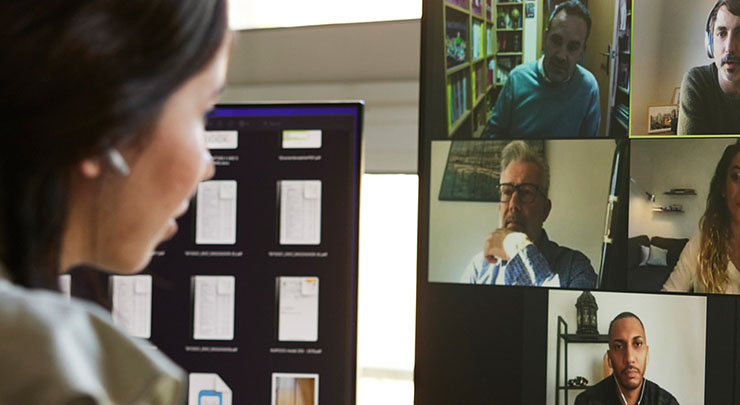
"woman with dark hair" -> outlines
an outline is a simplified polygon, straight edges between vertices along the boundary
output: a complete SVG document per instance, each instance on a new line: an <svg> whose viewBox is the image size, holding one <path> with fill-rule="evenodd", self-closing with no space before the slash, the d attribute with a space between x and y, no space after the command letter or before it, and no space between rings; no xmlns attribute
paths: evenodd
<svg viewBox="0 0 740 405"><path fill-rule="evenodd" d="M723 293L740 294L740 217L740 140L731 145L727 146L712 177L705 211L699 225L700 231L690 239L684 248L674 269L662 289L666 291L689 291L707 293Z"/></svg>
<svg viewBox="0 0 740 405"><path fill-rule="evenodd" d="M55 292L57 275L83 263L118 274L133 274L146 266L156 245L176 233L175 218L185 212L198 183L213 175L214 166L204 140L204 117L223 89L230 42L227 20L226 0L143 0L70 2L66 0L33 0L5 3L0 11L0 101L0 325L0 403L172 403L184 400L183 371L159 353L126 336L112 325L109 315L99 308L74 300L69 302Z"/></svg>

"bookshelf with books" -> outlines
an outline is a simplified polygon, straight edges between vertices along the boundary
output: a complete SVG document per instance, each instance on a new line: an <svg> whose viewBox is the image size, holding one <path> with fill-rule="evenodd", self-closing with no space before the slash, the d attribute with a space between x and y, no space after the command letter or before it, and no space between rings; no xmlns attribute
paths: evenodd
<svg viewBox="0 0 740 405"><path fill-rule="evenodd" d="M613 95L611 117L611 121L609 124L609 136L620 137L624 137L628 136L631 80L630 74L631 58L631 33L632 1L625 1L626 6L624 12L626 12L625 25L625 29L617 31L617 48L615 53L616 83L616 90Z"/></svg>
<svg viewBox="0 0 740 405"><path fill-rule="evenodd" d="M453 133L461 127L470 114L469 109L472 102L470 87L471 77L471 58L475 51L471 47L471 42L478 39L471 29L470 0L448 0L445 5L444 20L445 53L446 67L445 75L446 87L447 126L450 133ZM473 46L477 52L479 43Z"/></svg>
<svg viewBox="0 0 740 405"><path fill-rule="evenodd" d="M444 74L446 94L447 132L449 138L477 138L482 135L499 86L503 85L510 70L522 62L523 58L524 2L509 1L503 2L495 0L445 0L443 8L443 30L445 54Z"/></svg>
<svg viewBox="0 0 740 405"><path fill-rule="evenodd" d="M523 41L524 27L523 23L524 13L524 3L520 1L498 1L496 5L495 35L496 39L496 67L494 83L497 86L503 86L507 78L510 71L516 66L522 63L523 55Z"/></svg>

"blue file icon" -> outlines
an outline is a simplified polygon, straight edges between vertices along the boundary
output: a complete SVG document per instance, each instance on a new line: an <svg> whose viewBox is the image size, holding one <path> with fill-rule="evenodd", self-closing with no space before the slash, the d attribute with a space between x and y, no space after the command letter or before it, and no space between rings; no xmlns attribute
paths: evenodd
<svg viewBox="0 0 740 405"><path fill-rule="evenodd" d="M211 390L201 390L198 394L198 405L222 405L222 393L217 391Z"/></svg>

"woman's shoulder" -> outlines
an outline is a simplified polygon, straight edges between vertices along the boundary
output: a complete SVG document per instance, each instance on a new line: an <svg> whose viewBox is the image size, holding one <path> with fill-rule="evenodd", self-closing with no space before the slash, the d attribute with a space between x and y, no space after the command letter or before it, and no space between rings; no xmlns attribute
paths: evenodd
<svg viewBox="0 0 740 405"><path fill-rule="evenodd" d="M0 336L8 334L25 339L14 339L18 345L27 345L31 343L52 342L62 337L66 340L58 343L73 345L79 344L79 339L88 339L108 335L113 339L117 339L128 344L132 343L131 339L121 333L112 323L110 316L107 311L96 305L75 298L70 299L57 292L39 289L31 289L16 285L4 280L0 280Z"/></svg>
<svg viewBox="0 0 740 405"><path fill-rule="evenodd" d="M6 280L0 279L0 315L5 320L12 323L1 323L0 327L6 327L11 326L15 328L31 324L40 326L44 329L57 324L65 325L69 317L75 317L94 318L102 320L108 318L107 314L103 309L76 299L69 299L57 292L39 289L31 289L16 285Z"/></svg>
<svg viewBox="0 0 740 405"><path fill-rule="evenodd" d="M684 248L681 252L686 252L692 254L690 255L695 256L698 263L698 254L701 248L702 234L700 230L697 230L689 239Z"/></svg>
<svg viewBox="0 0 740 405"><path fill-rule="evenodd" d="M27 289L0 279L0 352L0 367L3 383L0 387L0 403L64 403L63 399L76 400L89 399L96 403L160 402L155 399L169 398L165 402L180 400L183 394L183 372L164 356L146 345L127 336L113 325L107 312L101 308L75 299L69 300L56 292Z"/></svg>

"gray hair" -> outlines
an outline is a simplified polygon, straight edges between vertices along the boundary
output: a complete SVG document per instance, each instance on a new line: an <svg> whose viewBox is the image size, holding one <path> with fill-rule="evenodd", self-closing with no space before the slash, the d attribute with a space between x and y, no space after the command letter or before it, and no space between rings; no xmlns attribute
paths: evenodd
<svg viewBox="0 0 740 405"><path fill-rule="evenodd" d="M542 193L546 196L548 195L550 180L550 168L546 161L530 145L523 141L519 140L508 143L503 149L501 153L501 173L513 162L529 162L535 164L540 171L542 178L540 186Z"/></svg>

